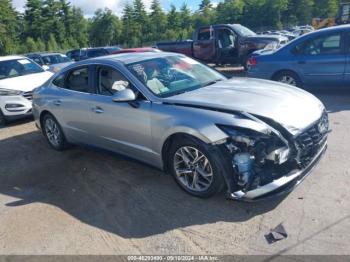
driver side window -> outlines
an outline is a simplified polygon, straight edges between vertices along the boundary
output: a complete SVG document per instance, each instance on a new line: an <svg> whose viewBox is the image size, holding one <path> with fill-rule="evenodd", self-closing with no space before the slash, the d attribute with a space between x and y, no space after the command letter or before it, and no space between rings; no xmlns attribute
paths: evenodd
<svg viewBox="0 0 350 262"><path fill-rule="evenodd" d="M131 85L129 81L118 71L110 67L103 66L99 66L97 70L97 76L99 94L109 96L113 96L116 92L129 88L131 88Z"/></svg>
<svg viewBox="0 0 350 262"><path fill-rule="evenodd" d="M309 41L308 41L304 44L303 53L305 55L334 55L341 54L341 37L340 33L336 34L330 35L325 36L317 37Z"/></svg>

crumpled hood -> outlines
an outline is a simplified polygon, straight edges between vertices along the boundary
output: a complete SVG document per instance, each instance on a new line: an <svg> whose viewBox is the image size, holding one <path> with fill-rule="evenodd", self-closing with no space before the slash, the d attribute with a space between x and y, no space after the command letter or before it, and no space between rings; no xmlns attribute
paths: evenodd
<svg viewBox="0 0 350 262"><path fill-rule="evenodd" d="M272 119L283 126L293 135L295 135L312 124L320 118L324 110L323 104L315 97L309 93L300 89L279 83L265 80L246 78L236 78L234 79L222 81L210 86L202 88L165 99L166 102L189 105L202 106L213 108L246 112L252 114Z"/></svg>
<svg viewBox="0 0 350 262"><path fill-rule="evenodd" d="M46 71L44 72L27 75L10 78L6 79L0 80L0 88L15 90L26 92L31 91L45 83L53 74L53 73Z"/></svg>

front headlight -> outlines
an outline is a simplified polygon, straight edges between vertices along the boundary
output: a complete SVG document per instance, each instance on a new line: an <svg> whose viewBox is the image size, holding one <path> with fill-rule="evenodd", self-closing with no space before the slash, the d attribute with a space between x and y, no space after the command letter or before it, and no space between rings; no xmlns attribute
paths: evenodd
<svg viewBox="0 0 350 262"><path fill-rule="evenodd" d="M267 50L273 50L277 48L278 46L278 42L272 42L268 44L267 44L264 49Z"/></svg>
<svg viewBox="0 0 350 262"><path fill-rule="evenodd" d="M0 96L14 96L19 95L23 92L21 91L16 90L2 89L0 88Z"/></svg>

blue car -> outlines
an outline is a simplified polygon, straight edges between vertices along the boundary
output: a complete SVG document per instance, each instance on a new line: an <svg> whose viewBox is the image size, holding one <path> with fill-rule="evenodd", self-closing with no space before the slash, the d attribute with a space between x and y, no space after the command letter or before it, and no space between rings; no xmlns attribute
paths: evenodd
<svg viewBox="0 0 350 262"><path fill-rule="evenodd" d="M259 51L253 54L249 61L248 77L252 77L273 80L304 88L309 87L328 86L350 86L350 25L343 25L316 31L303 36L274 51L264 50Z"/></svg>

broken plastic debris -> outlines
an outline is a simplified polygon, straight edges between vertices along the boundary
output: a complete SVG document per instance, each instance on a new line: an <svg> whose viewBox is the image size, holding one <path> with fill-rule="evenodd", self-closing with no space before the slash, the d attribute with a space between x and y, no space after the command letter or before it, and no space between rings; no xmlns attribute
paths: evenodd
<svg viewBox="0 0 350 262"><path fill-rule="evenodd" d="M268 243L271 244L284 239L288 237L288 235L284 227L281 222L276 228L275 228L271 230L269 234L265 235L265 237Z"/></svg>

